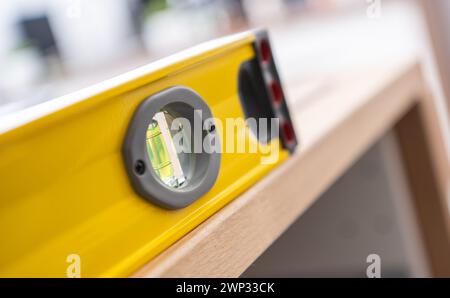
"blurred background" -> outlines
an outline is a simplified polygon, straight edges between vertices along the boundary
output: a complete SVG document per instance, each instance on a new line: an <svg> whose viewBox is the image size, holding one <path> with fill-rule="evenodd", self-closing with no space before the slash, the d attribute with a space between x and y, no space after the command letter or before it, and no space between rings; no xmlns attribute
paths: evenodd
<svg viewBox="0 0 450 298"><path fill-rule="evenodd" d="M1 0L0 7L0 122L4 116L105 80L207 40L256 27L265 27L269 29L280 74L284 81L301 89L311 97L340 74L357 69L364 70L418 58L423 62L425 73L437 101L440 119L448 146L450 137L447 98L450 94L450 36L448 32L450 16L450 1L444 0L243 0ZM413 251L404 232L395 206L400 194L389 186L388 175L397 177L391 163L382 162L383 148L389 145L389 140L382 140L338 182L294 225L248 269L244 276L364 276L365 264L362 260L375 249L381 254L388 269L387 276L426 276L426 270L421 264L420 251ZM341 210L338 216L333 216L335 209ZM353 217L356 208L361 216Z"/></svg>
<svg viewBox="0 0 450 298"><path fill-rule="evenodd" d="M284 78L326 79L328 75L353 67L364 67L419 55L425 56L428 43L420 5L411 0L168 0L2 0L0 6L0 116L71 92L117 75L206 40L255 27L266 27L270 29L281 73ZM294 56L299 67L289 67Z"/></svg>

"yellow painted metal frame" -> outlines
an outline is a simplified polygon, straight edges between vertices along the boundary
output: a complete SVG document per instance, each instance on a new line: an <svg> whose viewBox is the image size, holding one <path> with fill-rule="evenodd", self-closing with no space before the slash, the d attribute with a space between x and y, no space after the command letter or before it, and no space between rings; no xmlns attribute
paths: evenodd
<svg viewBox="0 0 450 298"><path fill-rule="evenodd" d="M124 166L121 150L129 122L137 106L149 96L171 86L182 85L193 89L203 97L210 106L214 116L219 119L244 117L238 96L237 80L240 63L255 56L252 44L256 36L248 32L201 46L155 63L96 86L0 119L0 277L65 277L68 264L65 259L72 253L81 256L81 277L116 277L127 276L202 222L271 170L277 164L265 165L260 162L261 154L223 153L218 181L209 193L188 207L174 211L162 209L141 198L133 191ZM289 154L280 147L280 164ZM245 138L256 143L246 130Z"/></svg>

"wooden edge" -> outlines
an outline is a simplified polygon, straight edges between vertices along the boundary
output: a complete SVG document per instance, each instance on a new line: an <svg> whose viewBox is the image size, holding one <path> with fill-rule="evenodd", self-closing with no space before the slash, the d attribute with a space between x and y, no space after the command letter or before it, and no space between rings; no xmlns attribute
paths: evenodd
<svg viewBox="0 0 450 298"><path fill-rule="evenodd" d="M446 16L448 5L447 0L420 0L419 2L426 20L428 32L430 36L432 48L436 59L435 63L440 77L440 85L444 92L446 99L446 104L449 117L450 115L450 85L447 83L450 82L450 57L448 52L449 46L448 44L449 40L447 33L449 23Z"/></svg>
<svg viewBox="0 0 450 298"><path fill-rule="evenodd" d="M450 172L450 165L443 138L434 100L426 86L422 82L423 91L418 99L419 103L400 120L396 126L395 130L399 144L409 186L416 215L432 275L438 277L450 277L450 218L448 204L448 192Z"/></svg>
<svg viewBox="0 0 450 298"><path fill-rule="evenodd" d="M301 150L295 154L291 158L246 192L203 223L135 273L133 277L237 277L274 241L344 172L375 142L415 105L423 90L420 88L422 79L420 69L417 64L413 64L371 94L363 104L355 104L353 109L326 133L317 138L313 145L308 143L307 150ZM300 119L309 112L293 108L292 113L293 118ZM301 131L302 121L297 121L297 130ZM316 115L318 124L321 120L320 115Z"/></svg>

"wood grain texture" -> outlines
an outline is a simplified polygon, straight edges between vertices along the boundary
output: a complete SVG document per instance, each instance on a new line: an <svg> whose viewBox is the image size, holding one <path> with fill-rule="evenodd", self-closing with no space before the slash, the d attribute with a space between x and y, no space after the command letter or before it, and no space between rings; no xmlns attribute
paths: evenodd
<svg viewBox="0 0 450 298"><path fill-rule="evenodd" d="M377 71L349 73L326 83L324 89L306 96L299 86L291 81L288 85L288 94L291 99L290 108L301 142L300 149L287 161L250 189L173 245L134 274L135 277L237 277L344 172L375 142L410 111L419 104L424 94L423 81L420 69L417 63L404 63ZM438 175L444 183L448 183L448 175L442 170ZM435 139L429 141L435 143Z"/></svg>

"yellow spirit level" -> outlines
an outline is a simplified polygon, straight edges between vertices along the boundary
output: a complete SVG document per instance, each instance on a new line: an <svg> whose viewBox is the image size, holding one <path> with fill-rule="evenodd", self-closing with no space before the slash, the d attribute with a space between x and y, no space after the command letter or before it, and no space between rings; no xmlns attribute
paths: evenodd
<svg viewBox="0 0 450 298"><path fill-rule="evenodd" d="M296 146L297 142L266 32L260 31L243 33L209 42L84 90L8 115L0 120L0 277L63 277L71 275L72 262L77 261L81 277L117 277L129 275L225 205L284 160ZM249 119L276 119L265 124L268 130L275 128L279 134L260 134L263 124L257 121L255 125L235 125L230 130L227 124L230 120ZM201 136L202 150L194 152L196 140L185 137L196 133ZM227 150L240 143L259 150ZM275 149L279 154L268 163L263 160ZM201 129L189 126L197 120ZM178 150L180 143L186 152Z"/></svg>

